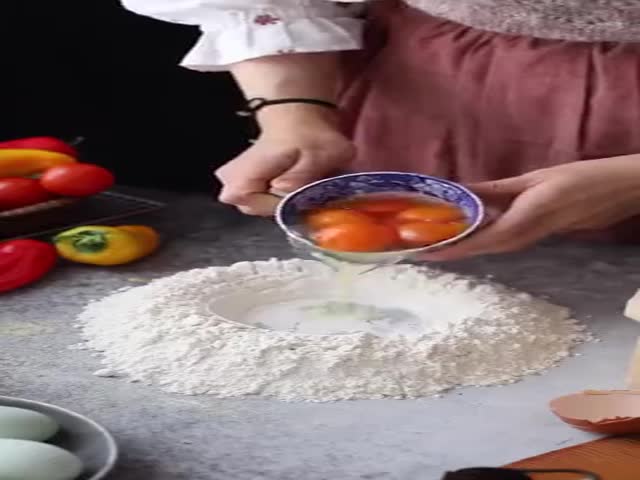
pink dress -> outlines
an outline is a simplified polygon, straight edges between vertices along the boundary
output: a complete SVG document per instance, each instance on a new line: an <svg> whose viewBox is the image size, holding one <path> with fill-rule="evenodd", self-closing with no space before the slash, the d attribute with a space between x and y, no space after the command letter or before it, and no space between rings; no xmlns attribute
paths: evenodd
<svg viewBox="0 0 640 480"><path fill-rule="evenodd" d="M548 40L484 31L433 17L399 2L387 1L377 7L371 16L365 53L346 53L349 72L342 100L347 117L347 127L358 147L358 156L351 168L356 171L393 170L418 172L468 182L505 178L536 169L574 161L640 153L640 43L613 43ZM640 241L640 219L633 219L599 236L624 241Z"/></svg>

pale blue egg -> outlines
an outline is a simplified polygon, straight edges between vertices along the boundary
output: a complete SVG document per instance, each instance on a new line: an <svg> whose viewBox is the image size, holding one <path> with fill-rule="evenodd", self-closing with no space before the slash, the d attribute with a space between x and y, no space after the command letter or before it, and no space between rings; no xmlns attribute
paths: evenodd
<svg viewBox="0 0 640 480"><path fill-rule="evenodd" d="M25 440L5 439L0 439L0 479L21 480L75 480L83 469L81 461L74 455L58 447L48 444Z"/></svg>
<svg viewBox="0 0 640 480"><path fill-rule="evenodd" d="M4 438L41 441L51 438L60 429L56 421L45 415L38 412L20 408L0 406L0 439Z"/></svg>

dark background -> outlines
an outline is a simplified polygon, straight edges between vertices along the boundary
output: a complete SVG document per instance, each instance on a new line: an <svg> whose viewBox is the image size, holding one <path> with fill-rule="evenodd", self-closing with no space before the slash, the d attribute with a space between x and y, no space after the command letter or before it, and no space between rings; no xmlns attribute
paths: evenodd
<svg viewBox="0 0 640 480"><path fill-rule="evenodd" d="M114 170L120 183L181 190L213 190L214 183L210 174L213 168L228 160L245 148L247 125L234 114L244 101L227 73L203 74L176 66L199 35L196 28L166 23L136 15L123 9L117 0L6 0L0 7L0 140L39 135L51 135L66 139L85 137L80 150L84 160L104 165Z"/></svg>

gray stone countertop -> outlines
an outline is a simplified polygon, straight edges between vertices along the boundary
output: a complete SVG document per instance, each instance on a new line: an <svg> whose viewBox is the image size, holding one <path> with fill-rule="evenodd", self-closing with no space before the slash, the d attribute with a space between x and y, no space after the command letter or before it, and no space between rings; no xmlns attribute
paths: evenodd
<svg viewBox="0 0 640 480"><path fill-rule="evenodd" d="M303 403L289 404L269 399L220 399L168 394L151 387L92 376L100 362L88 352L66 349L80 339L72 326L75 316L88 300L100 297L116 289L185 269L274 257L289 258L292 253L277 228L268 220L246 218L199 195L169 196L170 207L138 221L156 226L165 236L165 246L154 256L137 264L113 269L64 264L38 285L0 297L0 394L49 402L87 415L106 426L115 436L123 453L115 480L260 480L322 480L341 479L438 480L444 470L475 466L495 466L593 438L559 422L548 410L547 402L555 396L584 389L622 387L627 361L640 331L640 325L624 319L621 313L625 301L640 285L640 249L636 247L600 246L569 244L544 246L522 254L479 259L445 266L449 270L481 276L491 274L498 281L571 307L576 317L585 322L601 341L581 347L577 354L552 371L511 386L456 390L433 399L340 402L325 404Z"/></svg>

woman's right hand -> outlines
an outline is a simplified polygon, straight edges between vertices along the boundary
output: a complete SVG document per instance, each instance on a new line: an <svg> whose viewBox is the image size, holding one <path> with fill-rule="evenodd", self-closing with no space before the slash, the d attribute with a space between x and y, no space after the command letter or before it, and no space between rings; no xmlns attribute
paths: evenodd
<svg viewBox="0 0 640 480"><path fill-rule="evenodd" d="M268 193L273 190L289 192L347 167L355 154L355 147L340 131L338 113L324 106L305 103L286 103L266 107L258 111L257 119L262 132L256 143L242 154L219 169L216 173L223 185L219 201L233 205L246 214L270 216L280 200ZM336 52L320 52L316 53L294 53L270 56L243 61L231 66L232 73L247 98L283 99L290 98L305 98L336 102L339 74L339 60Z"/></svg>
<svg viewBox="0 0 640 480"><path fill-rule="evenodd" d="M290 192L311 182L321 179L335 171L346 168L355 154L355 147L340 131L334 113L320 111L325 107L297 104L265 107L261 121L262 133L254 144L239 156L217 170L216 175L222 183L223 187L219 198L221 202L233 205L246 214L266 216L272 215L280 200L268 193L272 190Z"/></svg>

